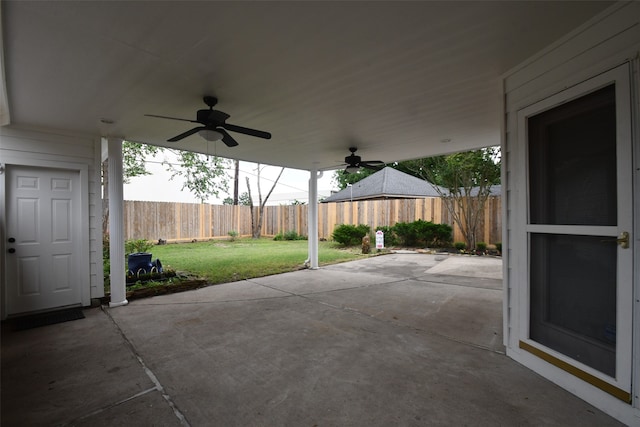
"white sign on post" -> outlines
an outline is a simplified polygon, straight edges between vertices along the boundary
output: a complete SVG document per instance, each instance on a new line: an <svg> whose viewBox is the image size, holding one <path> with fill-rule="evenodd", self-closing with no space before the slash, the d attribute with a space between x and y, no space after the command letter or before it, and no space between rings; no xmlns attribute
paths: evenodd
<svg viewBox="0 0 640 427"><path fill-rule="evenodd" d="M384 247L384 233L380 230L379 229L376 233L376 249L383 249Z"/></svg>

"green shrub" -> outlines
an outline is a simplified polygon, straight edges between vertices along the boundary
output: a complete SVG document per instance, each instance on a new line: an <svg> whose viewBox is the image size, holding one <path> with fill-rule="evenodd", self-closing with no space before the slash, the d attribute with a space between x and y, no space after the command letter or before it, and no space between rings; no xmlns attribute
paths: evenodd
<svg viewBox="0 0 640 427"><path fill-rule="evenodd" d="M133 239L125 241L125 253L128 254L144 252L148 252L154 245L153 243L145 239Z"/></svg>
<svg viewBox="0 0 640 427"><path fill-rule="evenodd" d="M110 239L108 234L103 235L103 259L109 259L110 257Z"/></svg>
<svg viewBox="0 0 640 427"><path fill-rule="evenodd" d="M476 249L481 252L482 252L486 251L487 247L487 243L483 242L477 242L476 245Z"/></svg>
<svg viewBox="0 0 640 427"><path fill-rule="evenodd" d="M430 247L439 247L448 246L452 240L452 228L447 224L436 224L432 222L419 219L411 223L399 222L392 227L393 231L397 237L399 243L408 246L415 246L422 245Z"/></svg>
<svg viewBox="0 0 640 427"><path fill-rule="evenodd" d="M432 222L419 219L413 223L412 222L416 235L416 240L428 247L439 247L446 246L452 241L452 228L447 224L436 224Z"/></svg>
<svg viewBox="0 0 640 427"><path fill-rule="evenodd" d="M432 246L437 247L448 247L452 243L453 237L453 231L452 227L448 224L434 224L434 233L433 237Z"/></svg>
<svg viewBox="0 0 640 427"><path fill-rule="evenodd" d="M361 244L362 238L369 233L370 227L365 224L361 224L356 226L348 224L341 224L336 227L332 235L333 240L345 246L352 246Z"/></svg>
<svg viewBox="0 0 640 427"><path fill-rule="evenodd" d="M422 245L429 246L434 237L434 228L435 224L419 219L412 223L413 228L416 235L416 243Z"/></svg>
<svg viewBox="0 0 640 427"><path fill-rule="evenodd" d="M496 248L499 253L502 253L502 243L500 242L496 242L498 243L495 243Z"/></svg>
<svg viewBox="0 0 640 427"><path fill-rule="evenodd" d="M392 227L398 239L399 244L407 246L415 246L417 242L417 237L416 228L414 223L398 222Z"/></svg>
<svg viewBox="0 0 640 427"><path fill-rule="evenodd" d="M456 249L461 252L465 250L466 248L466 243L464 242L455 242L454 245L455 249Z"/></svg>
<svg viewBox="0 0 640 427"><path fill-rule="evenodd" d="M307 236L300 235L295 231L291 230L284 233L279 233L274 236L274 240L277 241L282 241L286 240L288 241L303 240L307 240Z"/></svg>
<svg viewBox="0 0 640 427"><path fill-rule="evenodd" d="M302 236L299 236L296 231L291 230L284 233L284 239L290 241L298 240L302 240Z"/></svg>
<svg viewBox="0 0 640 427"><path fill-rule="evenodd" d="M104 258L103 261L103 277L104 279L108 279L110 275L110 258Z"/></svg>
<svg viewBox="0 0 640 427"><path fill-rule="evenodd" d="M239 234L238 232L234 230L230 230L228 233L228 234L230 237L229 241L234 241L238 238Z"/></svg>

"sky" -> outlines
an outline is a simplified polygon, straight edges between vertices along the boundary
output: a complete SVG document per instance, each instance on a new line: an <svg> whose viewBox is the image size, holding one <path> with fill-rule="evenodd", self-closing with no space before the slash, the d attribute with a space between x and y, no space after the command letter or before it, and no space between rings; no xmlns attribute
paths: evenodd
<svg viewBox="0 0 640 427"><path fill-rule="evenodd" d="M151 175L141 176L132 178L130 184L124 184L124 200L201 203L188 189L182 190L183 181L179 176L171 180L171 174L165 170L166 166L161 165L163 160L174 161L175 157L170 152L166 151L146 160L146 166ZM266 205L282 205L291 204L295 201L308 203L308 184L310 175L308 171L286 168L268 200ZM246 192L246 176L250 179L255 204L257 204L257 189L256 164L240 161L239 195ZM262 165L261 180L261 191L264 197L269 191L281 168ZM318 197L322 198L331 195L331 189L338 190L337 186L332 184L333 171L327 171L318 181ZM229 194L220 194L218 198L213 197L205 202L212 204L221 204L224 199L233 195L233 162L230 162L229 171Z"/></svg>

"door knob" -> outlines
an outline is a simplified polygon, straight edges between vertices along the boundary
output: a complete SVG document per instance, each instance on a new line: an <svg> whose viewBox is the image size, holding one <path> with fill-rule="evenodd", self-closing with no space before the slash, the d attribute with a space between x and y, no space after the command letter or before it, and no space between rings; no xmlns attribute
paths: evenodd
<svg viewBox="0 0 640 427"><path fill-rule="evenodd" d="M10 248L9 247L8 252L11 254L15 253L15 248Z"/></svg>
<svg viewBox="0 0 640 427"><path fill-rule="evenodd" d="M620 247L624 249L628 249L629 247L629 232L625 231L621 232L618 238L612 239L608 239L600 240L603 242L616 242Z"/></svg>
<svg viewBox="0 0 640 427"><path fill-rule="evenodd" d="M17 240L15 238L11 237L9 239L8 237L8 241L9 243L13 243Z"/></svg>
<svg viewBox="0 0 640 427"><path fill-rule="evenodd" d="M629 247L629 232L623 231L625 232L620 233L619 237L616 240L617 244L619 244L621 248L626 249L630 248Z"/></svg>
<svg viewBox="0 0 640 427"><path fill-rule="evenodd" d="M605 239L600 241L603 242L615 242L620 245L621 249L629 249L629 232L627 231L623 231L617 238L613 239Z"/></svg>

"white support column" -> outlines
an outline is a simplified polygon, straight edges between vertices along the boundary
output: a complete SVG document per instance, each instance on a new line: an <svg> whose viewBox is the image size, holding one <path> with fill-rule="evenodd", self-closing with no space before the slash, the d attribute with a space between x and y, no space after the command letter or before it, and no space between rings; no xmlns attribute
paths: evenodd
<svg viewBox="0 0 640 427"><path fill-rule="evenodd" d="M316 166L310 171L309 187L308 220L308 260L310 269L318 269L319 264L318 259L318 201L317 182L318 178L322 176L322 171L319 176Z"/></svg>
<svg viewBox="0 0 640 427"><path fill-rule="evenodd" d="M126 280L125 265L124 261L125 255L124 229L123 224L124 220L123 207L123 170L122 139L116 138L109 138L107 142L108 148L108 159L109 157L108 170L109 178L108 182L109 200L109 222L110 278L111 300L109 304L110 307L116 307L128 304L126 297Z"/></svg>

